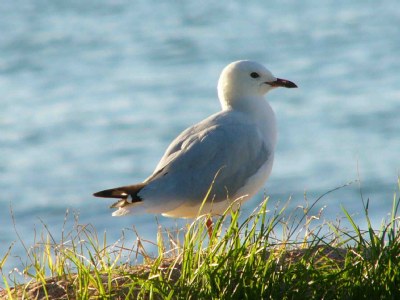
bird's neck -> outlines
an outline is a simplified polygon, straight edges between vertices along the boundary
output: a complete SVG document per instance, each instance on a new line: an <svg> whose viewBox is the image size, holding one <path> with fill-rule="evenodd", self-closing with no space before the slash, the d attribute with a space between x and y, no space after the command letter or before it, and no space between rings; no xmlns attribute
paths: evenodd
<svg viewBox="0 0 400 300"><path fill-rule="evenodd" d="M220 100L221 105L223 110L232 110L239 111L245 113L249 115L254 119L258 119L262 120L269 117L270 114L273 113L272 109L264 97L260 96L249 96L247 97L228 98L222 97Z"/></svg>
<svg viewBox="0 0 400 300"><path fill-rule="evenodd" d="M252 96L245 99L230 99L227 101L223 97L221 100L222 111L231 110L241 112L249 116L252 121L259 123L259 127L262 131L263 136L271 142L271 146L275 147L277 140L277 128L275 114L272 108L265 98L261 96Z"/></svg>

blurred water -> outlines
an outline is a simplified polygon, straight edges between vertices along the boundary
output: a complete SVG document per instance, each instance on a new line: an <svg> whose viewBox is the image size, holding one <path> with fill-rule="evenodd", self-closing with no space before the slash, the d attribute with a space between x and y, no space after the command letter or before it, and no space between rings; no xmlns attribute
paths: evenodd
<svg viewBox="0 0 400 300"><path fill-rule="evenodd" d="M66 209L80 213L80 224L92 223L99 232L107 231L110 242L120 236L122 229L134 225L142 236L155 240L156 218L151 215L117 218L111 218L107 200L92 198L92 192L142 180L151 173L169 142L182 130L219 109L216 93L216 82L223 67L231 61L246 58L262 62L276 75L296 82L300 88L296 90L277 90L267 95L278 116L280 136L273 173L263 192L243 206L245 215L260 202L263 193L267 193L274 202L292 197L292 207L302 204L305 190L310 200L327 191L357 178L360 173L364 198L370 198L371 218L378 225L390 210L400 168L399 114L400 110L400 2L395 0L379 1L302 1L288 0L267 4L257 1L242 4L225 1L172 1L20 1L0 2L0 204L0 260L13 240L17 240L10 212L12 208L17 230L29 247L32 243L34 228L45 222L56 237L60 233ZM316 208L326 205L325 218L332 220L341 215L340 203L354 214L362 209L358 185L354 184L324 198ZM22 245L16 242L7 268L12 268L24 252ZM159 222L173 227L176 220L159 217Z"/></svg>

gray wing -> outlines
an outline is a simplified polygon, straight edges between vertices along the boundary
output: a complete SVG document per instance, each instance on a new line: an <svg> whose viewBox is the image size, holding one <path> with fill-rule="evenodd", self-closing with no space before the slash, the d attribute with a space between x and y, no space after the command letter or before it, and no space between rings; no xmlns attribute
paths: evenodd
<svg viewBox="0 0 400 300"><path fill-rule="evenodd" d="M203 199L215 178L212 190L214 201L221 201L234 194L245 185L249 177L255 174L271 156L273 149L268 149L256 124L245 118L240 114L231 112L231 113L219 113L186 130L174 140L168 148L153 174L145 181L174 194L176 198L188 200L199 200Z"/></svg>

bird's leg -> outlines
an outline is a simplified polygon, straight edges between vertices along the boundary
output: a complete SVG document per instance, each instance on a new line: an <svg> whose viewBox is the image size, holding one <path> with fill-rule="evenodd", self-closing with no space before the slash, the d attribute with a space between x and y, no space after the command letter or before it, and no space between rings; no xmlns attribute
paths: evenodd
<svg viewBox="0 0 400 300"><path fill-rule="evenodd" d="M212 218L210 217L208 218L207 219L206 224L209 237L210 238L211 238L213 230L212 224L213 226Z"/></svg>

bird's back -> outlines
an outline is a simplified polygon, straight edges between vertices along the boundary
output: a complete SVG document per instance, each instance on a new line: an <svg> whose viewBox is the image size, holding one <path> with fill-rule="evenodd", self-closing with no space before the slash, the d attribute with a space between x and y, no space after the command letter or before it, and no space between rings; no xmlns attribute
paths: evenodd
<svg viewBox="0 0 400 300"><path fill-rule="evenodd" d="M152 176L146 180L147 186L143 188L139 195L148 202L152 212L158 212L165 209L165 203L169 203L171 210L185 203L190 206L200 206L211 186L210 201L219 202L238 196L237 192L247 185L249 179L254 175L264 166L271 163L274 149L266 141L258 125L243 113L234 111L224 111L208 118L184 131L171 143Z"/></svg>

